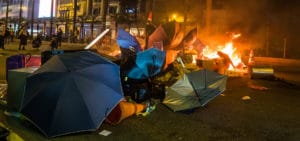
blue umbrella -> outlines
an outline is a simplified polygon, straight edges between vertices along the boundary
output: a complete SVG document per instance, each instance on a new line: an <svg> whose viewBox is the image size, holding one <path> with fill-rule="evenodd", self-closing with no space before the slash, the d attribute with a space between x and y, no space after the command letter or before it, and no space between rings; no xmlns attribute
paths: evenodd
<svg viewBox="0 0 300 141"><path fill-rule="evenodd" d="M166 52L164 51L162 51L156 48L150 48L142 52L137 53L135 64L132 68L132 69L128 71L127 75L129 78L136 79L146 79L154 76L160 72L165 62Z"/></svg>
<svg viewBox="0 0 300 141"><path fill-rule="evenodd" d="M136 52L140 52L141 50L141 46L137 39L129 33L124 30L120 28L118 28L117 41L118 45L122 48L128 49L132 49L132 47L135 51Z"/></svg>
<svg viewBox="0 0 300 141"><path fill-rule="evenodd" d="M78 51L80 52L75 52L56 55L52 57L36 71L26 79L26 84L22 106L21 113L26 117L39 129L48 137L53 137L83 131L93 131L97 130L107 116L123 97L123 92L121 86L119 66L109 61L97 54L89 51Z"/></svg>

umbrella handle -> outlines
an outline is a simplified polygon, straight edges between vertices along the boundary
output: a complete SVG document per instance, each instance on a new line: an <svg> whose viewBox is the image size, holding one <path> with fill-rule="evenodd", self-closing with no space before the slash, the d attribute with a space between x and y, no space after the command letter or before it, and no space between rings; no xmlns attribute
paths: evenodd
<svg viewBox="0 0 300 141"><path fill-rule="evenodd" d="M109 32L109 29L107 29L104 31L99 35L98 35L96 39L95 39L84 48L85 49L90 49L93 45L97 43L98 41L99 40L106 34Z"/></svg>
<svg viewBox="0 0 300 141"><path fill-rule="evenodd" d="M155 69L154 67L156 66L152 66L150 70L149 69L150 74L153 74ZM156 56L156 55L152 55L152 60L154 65L157 57Z"/></svg>

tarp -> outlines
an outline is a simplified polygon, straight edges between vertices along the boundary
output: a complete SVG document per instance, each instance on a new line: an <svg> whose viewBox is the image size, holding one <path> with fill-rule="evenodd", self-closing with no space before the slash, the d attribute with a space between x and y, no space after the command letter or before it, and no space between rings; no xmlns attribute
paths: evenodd
<svg viewBox="0 0 300 141"><path fill-rule="evenodd" d="M166 96L163 102L166 106L167 106L173 111L181 111L196 108L202 106L204 106L210 101L220 94L225 91L227 78L226 76L218 74L218 73L204 69L202 70L196 71L184 74L181 79L174 83L171 87L167 88L166 93L167 91Z"/></svg>

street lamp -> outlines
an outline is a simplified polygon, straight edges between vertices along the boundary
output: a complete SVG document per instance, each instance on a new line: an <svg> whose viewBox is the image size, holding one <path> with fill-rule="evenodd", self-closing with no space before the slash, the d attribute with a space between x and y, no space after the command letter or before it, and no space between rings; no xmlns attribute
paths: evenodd
<svg viewBox="0 0 300 141"><path fill-rule="evenodd" d="M22 21L22 8L23 0L20 0L19 14L19 25L17 26L20 26Z"/></svg>
<svg viewBox="0 0 300 141"><path fill-rule="evenodd" d="M74 10L73 19L73 35L75 35L76 31L76 24L77 10L77 0L74 0L74 4L72 5L74 5L74 9L72 10Z"/></svg>
<svg viewBox="0 0 300 141"><path fill-rule="evenodd" d="M32 13L31 18L31 35L33 39L33 30L34 18L34 14L35 8L34 10L35 4L35 0L32 0L32 10L31 8L32 12L31 15Z"/></svg>
<svg viewBox="0 0 300 141"><path fill-rule="evenodd" d="M8 19L9 5L9 0L6 0L6 14L5 27L7 27Z"/></svg>
<svg viewBox="0 0 300 141"><path fill-rule="evenodd" d="M53 26L52 28L53 24L53 10L54 2L55 1L51 0L51 8L50 12L51 10L50 16L51 14L50 21L50 38L52 38L52 30Z"/></svg>
<svg viewBox="0 0 300 141"><path fill-rule="evenodd" d="M176 21L177 16L178 15L174 14L172 16L172 21Z"/></svg>

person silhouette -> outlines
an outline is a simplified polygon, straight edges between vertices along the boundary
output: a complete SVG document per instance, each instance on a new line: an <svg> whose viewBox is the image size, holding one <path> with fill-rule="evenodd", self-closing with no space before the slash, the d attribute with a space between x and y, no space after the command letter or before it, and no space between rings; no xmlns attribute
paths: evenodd
<svg viewBox="0 0 300 141"><path fill-rule="evenodd" d="M25 50L26 45L27 47L27 42L28 34L29 34L27 30L27 26L25 25L22 27L21 28L19 34L20 41L19 46L19 50Z"/></svg>

